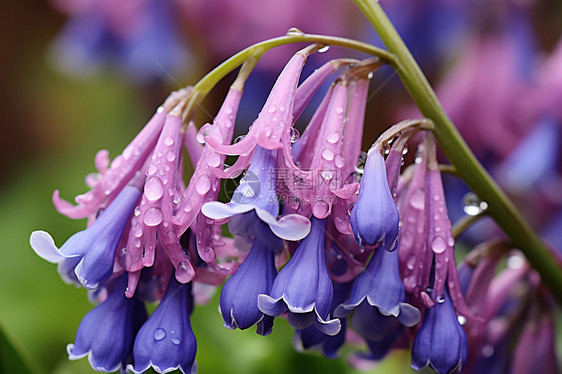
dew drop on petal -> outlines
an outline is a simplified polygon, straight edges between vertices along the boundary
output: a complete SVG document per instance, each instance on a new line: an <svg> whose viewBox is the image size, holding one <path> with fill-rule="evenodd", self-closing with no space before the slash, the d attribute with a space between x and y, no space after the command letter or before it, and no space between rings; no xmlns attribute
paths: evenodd
<svg viewBox="0 0 562 374"><path fill-rule="evenodd" d="M440 297L439 295L436 301L438 302L436 303L443 304L445 302L445 298L444 295L440 295Z"/></svg>
<svg viewBox="0 0 562 374"><path fill-rule="evenodd" d="M197 181L196 182L195 188L197 192L201 195L205 194L210 190L211 186L211 181L209 176L207 175L201 175Z"/></svg>
<svg viewBox="0 0 562 374"><path fill-rule="evenodd" d="M330 48L329 46L325 46L318 50L318 53L323 53L327 52Z"/></svg>
<svg viewBox="0 0 562 374"><path fill-rule="evenodd" d="M424 192L422 189L418 189L413 192L411 197L410 200L410 204L413 208L418 209L420 210L424 208L425 203L425 199Z"/></svg>
<svg viewBox="0 0 562 374"><path fill-rule="evenodd" d="M461 315L460 314L457 318L460 325L462 325L466 324L467 320L467 318Z"/></svg>
<svg viewBox="0 0 562 374"><path fill-rule="evenodd" d="M207 156L207 160L206 161L208 166L213 167L215 168L219 166L221 161L220 156L220 155L214 152L209 152Z"/></svg>
<svg viewBox="0 0 562 374"><path fill-rule="evenodd" d="M446 241L442 237L438 236L433 239L431 246L432 251L436 253L443 253L447 247L447 245Z"/></svg>
<svg viewBox="0 0 562 374"><path fill-rule="evenodd" d="M329 148L325 148L322 152L321 155L325 160L329 161L333 160L335 156L334 152L330 149Z"/></svg>
<svg viewBox="0 0 562 374"><path fill-rule="evenodd" d="M293 143L297 142L300 137L300 135L299 130L293 127L291 127L290 132L290 138L289 138L291 143Z"/></svg>
<svg viewBox="0 0 562 374"><path fill-rule="evenodd" d="M276 107L274 105L270 105L268 109L269 114L270 113L274 113L276 111Z"/></svg>
<svg viewBox="0 0 562 374"><path fill-rule="evenodd" d="M142 225L139 223L138 223L134 225L133 229L133 233L135 237L141 237L143 233L142 229Z"/></svg>
<svg viewBox="0 0 562 374"><path fill-rule="evenodd" d="M408 260L406 265L408 270L413 270L415 266L416 260L416 256L411 256Z"/></svg>
<svg viewBox="0 0 562 374"><path fill-rule="evenodd" d="M171 340L171 341L174 345L178 345L182 342L181 341L180 339L176 337L172 337Z"/></svg>
<svg viewBox="0 0 562 374"><path fill-rule="evenodd" d="M228 114L232 114L233 111L231 107L230 106L226 106L225 109L225 113Z"/></svg>
<svg viewBox="0 0 562 374"><path fill-rule="evenodd" d="M160 224L162 222L163 218L163 214L160 208L156 207L150 207L145 213L143 218L143 222L148 226L156 226Z"/></svg>
<svg viewBox="0 0 562 374"><path fill-rule="evenodd" d="M164 140L164 144L168 146L172 146L174 143L174 139L170 136L166 136Z"/></svg>
<svg viewBox="0 0 562 374"><path fill-rule="evenodd" d="M165 330L161 328L157 328L154 332L153 337L155 341L159 341L163 340L166 336L166 332Z"/></svg>
<svg viewBox="0 0 562 374"><path fill-rule="evenodd" d="M151 176L153 176L158 170L157 166L155 164L151 164L147 167L146 171L146 175Z"/></svg>
<svg viewBox="0 0 562 374"><path fill-rule="evenodd" d="M339 114L343 113L344 110L343 107L339 106L336 108L336 113Z"/></svg>
<svg viewBox="0 0 562 374"><path fill-rule="evenodd" d="M337 143L340 139L340 136L337 131L334 131L329 134L328 135L326 139L329 143L333 144Z"/></svg>
<svg viewBox="0 0 562 374"><path fill-rule="evenodd" d="M134 211L134 215L137 216L139 216L141 212L140 206L136 206L138 207L135 207Z"/></svg>
<svg viewBox="0 0 562 374"><path fill-rule="evenodd" d="M335 160L335 166L339 168L342 168L344 165L344 160L342 156L340 155L336 155Z"/></svg>
<svg viewBox="0 0 562 374"><path fill-rule="evenodd" d="M146 183L144 189L144 194L148 200L153 201L155 201L159 199L163 196L164 188L164 187L160 179L156 178L150 178Z"/></svg>
<svg viewBox="0 0 562 374"><path fill-rule="evenodd" d="M173 162L176 158L176 153L173 151L169 151L166 156L166 158L169 162Z"/></svg>
<svg viewBox="0 0 562 374"><path fill-rule="evenodd" d="M245 137L245 135L241 135L237 137L236 137L234 141L234 144L241 142Z"/></svg>

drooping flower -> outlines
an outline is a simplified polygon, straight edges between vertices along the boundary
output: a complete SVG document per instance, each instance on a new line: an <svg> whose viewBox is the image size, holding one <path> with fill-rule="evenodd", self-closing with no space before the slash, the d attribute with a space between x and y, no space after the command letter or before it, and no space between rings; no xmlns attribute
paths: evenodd
<svg viewBox="0 0 562 374"><path fill-rule="evenodd" d="M396 317L400 322L406 326L413 326L419 322L420 316L419 310L411 305L405 302L406 297L399 273L398 258L398 251L387 252L382 244L376 249L374 254L366 268L357 278L354 282L352 291L349 300L337 307L333 315L340 318L348 316L355 308L366 302L370 306L377 309L383 315Z"/></svg>
<svg viewBox="0 0 562 374"><path fill-rule="evenodd" d="M468 353L467 337L462 327L459 322L450 298L446 290L442 298L432 307L427 309L421 327L416 336L413 343L412 354L412 368L419 370L429 365L440 374L447 374L459 372L463 369L466 364Z"/></svg>
<svg viewBox="0 0 562 374"><path fill-rule="evenodd" d="M281 238L288 240L299 240L305 237L310 229L310 223L307 218L297 214L290 214L279 217L279 204L276 191L275 176L276 151L268 150L257 145L252 162L243 180L233 193L230 203L210 202L204 204L202 211L206 216L215 219L222 219L230 217L229 228L233 234L250 238L261 237L262 240L275 239L270 232Z"/></svg>
<svg viewBox="0 0 562 374"><path fill-rule="evenodd" d="M165 373L179 369L182 373L189 374L195 368L196 340L190 325L190 314L193 307L193 302L191 293L192 289L191 283L182 284L171 278L165 296L155 311L142 326L136 336L133 349L134 365L129 365L128 369L136 373L143 373L151 367L159 373Z"/></svg>
<svg viewBox="0 0 562 374"><path fill-rule="evenodd" d="M90 364L95 371L111 372L120 368L124 369L132 355L132 348L135 335L141 325L147 318L146 311L143 304L135 298L131 299L125 296L125 290L127 282L126 276L122 276L111 285L107 299L88 313L83 319L79 326L74 344L69 344L67 350L71 361L88 356Z"/></svg>
<svg viewBox="0 0 562 374"><path fill-rule="evenodd" d="M351 212L350 220L353 231L358 242L363 245L366 243L370 245L377 243L382 243L386 250L392 251L396 248L399 229L399 213L390 191L387 180L386 169L384 159L379 149L375 147L369 151L359 191L359 195L356 203Z"/></svg>
<svg viewBox="0 0 562 374"><path fill-rule="evenodd" d="M273 318L262 313L258 307L258 295L269 293L273 284L274 279L277 274L274 261L274 252L268 247L269 243L264 242L260 239L255 239L248 255L237 270L227 281L223 287L220 300L220 308L226 327L234 329L237 328L246 329L257 323L258 325L258 333L261 335L266 335L270 333L273 325Z"/></svg>
<svg viewBox="0 0 562 374"><path fill-rule="evenodd" d="M116 250L124 230L142 193L137 186L130 185L123 188L121 192L99 216L90 227L73 235L61 246L60 250L56 248L53 240L48 233L41 231L36 231L32 233L30 240L31 245L37 254L48 261L69 264L60 257L77 261L74 271L78 280L85 288L94 289L107 280L112 275Z"/></svg>
<svg viewBox="0 0 562 374"><path fill-rule="evenodd" d="M182 89L171 93L162 106L158 108L153 116L139 133L123 151L120 155L115 158L108 167L107 151L100 151L96 157L96 165L101 174L100 178L89 192L75 197L77 204L76 206L60 198L58 189L53 194L53 203L58 212L70 218L77 219L84 218L95 215L99 210L112 201L142 167L149 156L153 151L169 111L190 94L190 89Z"/></svg>
<svg viewBox="0 0 562 374"><path fill-rule="evenodd" d="M258 307L265 314L272 316L278 316L289 311L289 324L295 328L300 329L313 325L327 335L334 335L338 333L341 327L339 319L330 319L330 310L333 298L333 285L326 267L325 252L325 239L326 221L313 218L311 231L306 238L302 240L296 251L285 267L279 273L274 282L270 293L258 295Z"/></svg>

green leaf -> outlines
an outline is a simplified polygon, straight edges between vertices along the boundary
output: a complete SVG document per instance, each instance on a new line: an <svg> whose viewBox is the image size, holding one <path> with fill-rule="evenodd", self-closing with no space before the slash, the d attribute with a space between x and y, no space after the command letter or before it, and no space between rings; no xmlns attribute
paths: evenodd
<svg viewBox="0 0 562 374"><path fill-rule="evenodd" d="M21 349L8 337L1 323L0 324L0 372L6 374L36 374L38 372L29 361L29 359L23 354Z"/></svg>

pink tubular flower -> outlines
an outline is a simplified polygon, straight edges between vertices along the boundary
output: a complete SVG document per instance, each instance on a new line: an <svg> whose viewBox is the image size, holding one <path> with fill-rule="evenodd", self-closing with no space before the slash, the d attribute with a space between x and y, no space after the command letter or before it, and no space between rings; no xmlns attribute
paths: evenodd
<svg viewBox="0 0 562 374"><path fill-rule="evenodd" d="M60 198L58 189L53 194L53 203L58 212L70 218L77 219L93 216L98 210L110 203L140 168L151 153L156 143L159 134L163 127L168 112L180 101L189 95L188 90L182 89L171 94L163 105L159 107L151 119L143 129L124 150L121 155L117 156L108 168L107 151L100 151L96 156L96 167L102 176L89 192L75 197L77 207Z"/></svg>
<svg viewBox="0 0 562 374"><path fill-rule="evenodd" d="M399 208L401 219L401 237L399 248L402 275L406 292L411 296L413 304L419 307L431 307L435 302L443 299L446 287L449 291L450 298L457 312L466 317L473 317L473 313L467 307L462 294L457 272L454 254L454 240L451 233L451 225L447 213L443 188L440 173L435 156L435 144L432 135L428 133L423 144L424 150L420 163L416 165L415 173L406 191L399 196ZM428 293L424 290L428 287L432 290ZM431 294L437 299L432 300Z"/></svg>

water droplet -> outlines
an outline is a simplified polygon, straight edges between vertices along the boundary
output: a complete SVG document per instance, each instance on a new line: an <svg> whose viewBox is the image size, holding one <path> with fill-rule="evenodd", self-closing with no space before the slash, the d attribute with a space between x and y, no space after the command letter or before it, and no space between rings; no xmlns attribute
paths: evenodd
<svg viewBox="0 0 562 374"><path fill-rule="evenodd" d="M164 144L168 146L172 146L174 143L174 139L170 136L166 136L164 140Z"/></svg>
<svg viewBox="0 0 562 374"><path fill-rule="evenodd" d="M327 180L331 180L334 176L334 172L331 170L322 170L320 174L323 179Z"/></svg>
<svg viewBox="0 0 562 374"><path fill-rule="evenodd" d="M462 325L466 324L467 320L467 318L461 315L460 314L457 318L460 325Z"/></svg>
<svg viewBox="0 0 562 374"><path fill-rule="evenodd" d="M207 156L207 165L211 167L215 168L219 166L221 161L220 156L220 155L214 152L209 152Z"/></svg>
<svg viewBox="0 0 562 374"><path fill-rule="evenodd" d="M203 195L209 191L211 187L211 181L209 176L207 175L201 175L197 181L195 187L197 192L201 195Z"/></svg>
<svg viewBox="0 0 562 374"><path fill-rule="evenodd" d="M143 222L148 226L156 226L160 224L162 222L163 218L163 214L160 208L156 207L150 207L145 213L143 218Z"/></svg>
<svg viewBox="0 0 562 374"><path fill-rule="evenodd" d="M422 157L418 157L420 156L416 157L414 161L415 161L416 164L420 164L422 161Z"/></svg>
<svg viewBox="0 0 562 374"><path fill-rule="evenodd" d="M268 109L269 114L270 113L274 113L276 111L276 107L274 105L270 105Z"/></svg>
<svg viewBox="0 0 562 374"><path fill-rule="evenodd" d="M416 189L412 194L410 200L410 205L414 208L420 210L424 209L425 203L425 195L423 189Z"/></svg>
<svg viewBox="0 0 562 374"><path fill-rule="evenodd" d="M156 111L158 113L162 113L164 111L164 107L163 106L159 106Z"/></svg>
<svg viewBox="0 0 562 374"><path fill-rule="evenodd" d="M407 269L412 270L414 269L416 261L416 256L412 256L408 259L407 264Z"/></svg>
<svg viewBox="0 0 562 374"><path fill-rule="evenodd" d="M205 144L205 139L204 134L201 133L197 133L196 138L197 141L201 144Z"/></svg>
<svg viewBox="0 0 562 374"><path fill-rule="evenodd" d="M290 132L290 138L289 138L291 143L293 143L297 142L300 137L300 134L297 128L291 127Z"/></svg>
<svg viewBox="0 0 562 374"><path fill-rule="evenodd" d="M134 225L133 229L133 233L135 237L141 237L143 233L142 226L140 223L138 223Z"/></svg>
<svg viewBox="0 0 562 374"><path fill-rule="evenodd" d="M163 340L166 336L166 332L165 330L161 328L158 328L154 331L153 336L153 337L155 341L159 341Z"/></svg>
<svg viewBox="0 0 562 374"><path fill-rule="evenodd" d="M329 46L325 46L318 50L319 53L323 53L327 52L330 48Z"/></svg>
<svg viewBox="0 0 562 374"><path fill-rule="evenodd" d="M321 155L325 160L329 161L333 160L335 155L333 151L331 149L327 148L326 148L322 151Z"/></svg>
<svg viewBox="0 0 562 374"><path fill-rule="evenodd" d="M146 171L146 175L149 176L153 176L158 170L157 166L155 164L151 164L147 167Z"/></svg>
<svg viewBox="0 0 562 374"><path fill-rule="evenodd" d="M135 207L134 211L134 215L137 216L139 216L141 211L140 206L136 206L138 207Z"/></svg>
<svg viewBox="0 0 562 374"><path fill-rule="evenodd" d="M355 205L355 203L348 205L347 210L347 214L350 216L353 209Z"/></svg>
<svg viewBox="0 0 562 374"><path fill-rule="evenodd" d="M171 341L174 345L178 345L182 342L181 341L180 339L176 337L172 337L171 340Z"/></svg>
<svg viewBox="0 0 562 374"><path fill-rule="evenodd" d="M525 262L524 258L518 255L512 255L508 257L507 262L507 266L512 269L519 269L523 267L525 263Z"/></svg>
<svg viewBox="0 0 562 374"><path fill-rule="evenodd" d="M283 112L285 111L285 107L282 103L279 107L279 109L282 113Z"/></svg>
<svg viewBox="0 0 562 374"><path fill-rule="evenodd" d="M326 139L329 143L333 144L337 143L340 139L340 136L337 131L334 131L329 134L328 135Z"/></svg>
<svg viewBox="0 0 562 374"><path fill-rule="evenodd" d="M436 303L443 304L445 302L445 298L444 295L440 295L440 297L439 295L436 301L438 302Z"/></svg>
<svg viewBox="0 0 562 374"><path fill-rule="evenodd" d="M166 156L166 158L169 162L173 162L176 158L176 156L175 152L171 151L169 151Z"/></svg>
<svg viewBox="0 0 562 374"><path fill-rule="evenodd" d="M335 166L339 168L342 168L344 165L344 160L342 156L340 155L336 155L335 160Z"/></svg>
<svg viewBox="0 0 562 374"><path fill-rule="evenodd" d="M491 345L487 345L483 347L482 352L485 357L491 357L494 353L494 349Z"/></svg>
<svg viewBox="0 0 562 374"><path fill-rule="evenodd" d="M474 216L481 213L487 209L488 205L486 202L481 200L478 196L471 192L468 192L463 198L463 208L464 212L468 215Z"/></svg>
<svg viewBox="0 0 562 374"><path fill-rule="evenodd" d="M234 144L241 142L245 137L245 135L241 135L237 137L236 137L234 141Z"/></svg>
<svg viewBox="0 0 562 374"><path fill-rule="evenodd" d="M146 183L144 189L144 194L148 200L153 201L155 201L159 199L163 196L164 188L164 187L160 179L156 178L150 178Z"/></svg>
<svg viewBox="0 0 562 374"><path fill-rule="evenodd" d="M409 148L405 147L402 152L403 155L406 155L408 153L408 149Z"/></svg>
<svg viewBox="0 0 562 374"><path fill-rule="evenodd" d="M339 114L343 113L344 109L342 108L344 107L338 106L335 111L336 111L337 114Z"/></svg>
<svg viewBox="0 0 562 374"><path fill-rule="evenodd" d="M444 238L438 236L433 239L431 246L432 251L436 253L443 253L447 247L447 244Z"/></svg>
<svg viewBox="0 0 562 374"><path fill-rule="evenodd" d="M296 35L304 35L304 32L299 29L295 27L293 27L289 29L286 34L287 36Z"/></svg>
<svg viewBox="0 0 562 374"><path fill-rule="evenodd" d="M374 75L373 71L372 73L371 71L368 75L368 79L372 79Z"/></svg>
<svg viewBox="0 0 562 374"><path fill-rule="evenodd" d="M225 113L227 114L231 114L233 111L231 107L230 106L226 106L225 109Z"/></svg>

